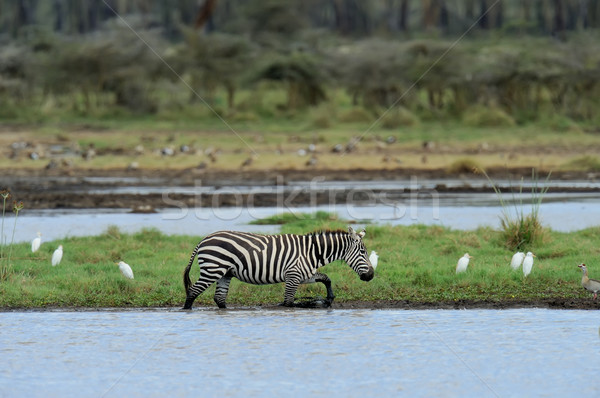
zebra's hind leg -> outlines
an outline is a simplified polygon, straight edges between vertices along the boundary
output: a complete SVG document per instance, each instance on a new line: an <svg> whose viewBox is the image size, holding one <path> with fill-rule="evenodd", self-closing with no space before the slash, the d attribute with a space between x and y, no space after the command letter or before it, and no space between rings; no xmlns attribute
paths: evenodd
<svg viewBox="0 0 600 398"><path fill-rule="evenodd" d="M228 292L230 281L231 283L232 276L230 276L231 272L228 272L227 274L217 281L215 293L214 298L215 303L217 304L219 308L226 308L226 299Z"/></svg>
<svg viewBox="0 0 600 398"><path fill-rule="evenodd" d="M208 265L205 263L201 265L200 278L188 289L186 300L183 309L191 309L195 299L211 285L222 278L226 273L228 269L215 265Z"/></svg>
<svg viewBox="0 0 600 398"><path fill-rule="evenodd" d="M294 307L294 299L297 289L301 282L301 280L296 278L288 278L285 282L284 301L281 305L288 307Z"/></svg>

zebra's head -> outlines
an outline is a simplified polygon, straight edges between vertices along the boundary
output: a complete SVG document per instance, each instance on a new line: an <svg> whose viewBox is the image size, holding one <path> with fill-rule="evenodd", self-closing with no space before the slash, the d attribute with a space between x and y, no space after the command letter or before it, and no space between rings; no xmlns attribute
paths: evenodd
<svg viewBox="0 0 600 398"><path fill-rule="evenodd" d="M370 281L374 276L374 269L369 259L366 248L362 240L366 233L364 229L358 233L355 232L352 227L348 227L348 231L351 238L351 243L344 256L344 260L359 276L364 281Z"/></svg>

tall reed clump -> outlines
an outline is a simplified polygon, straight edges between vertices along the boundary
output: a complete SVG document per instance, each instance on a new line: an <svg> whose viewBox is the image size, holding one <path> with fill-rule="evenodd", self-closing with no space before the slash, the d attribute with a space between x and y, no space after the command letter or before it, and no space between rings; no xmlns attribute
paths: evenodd
<svg viewBox="0 0 600 398"><path fill-rule="evenodd" d="M5 234L4 230L6 209L6 204L11 195L8 190L5 189L0 192L0 198L1 196L3 201L2 212L2 218L0 234L0 282L5 281L9 276L12 271L12 266L10 262L11 260L17 221L19 212L23 209L24 205L23 202L13 202L13 211L15 215L11 241L9 247L8 256L6 259L4 249L6 245Z"/></svg>
<svg viewBox="0 0 600 398"><path fill-rule="evenodd" d="M1 196L3 200L2 215L2 221L0 234L0 260L4 258L4 247L5 243L4 230L5 213L6 207L6 203L9 198L10 198L10 194L7 189L0 191L0 196Z"/></svg>
<svg viewBox="0 0 600 398"><path fill-rule="evenodd" d="M482 173L488 180L499 199L502 209L502 213L500 218L502 233L502 237L507 248L511 250L517 250L522 251L526 248L541 240L543 236L544 229L540 221L539 210L541 204L544 196L549 188L547 184L551 174L547 175L544 185L540 186L538 176L533 168L532 170L531 211L525 214L523 200L523 180L521 180L518 193L518 201L515 197L515 192L511 189L511 193L513 201L514 213L511 211L511 207L505 200L501 190L487 174L484 170L478 169L476 171Z"/></svg>

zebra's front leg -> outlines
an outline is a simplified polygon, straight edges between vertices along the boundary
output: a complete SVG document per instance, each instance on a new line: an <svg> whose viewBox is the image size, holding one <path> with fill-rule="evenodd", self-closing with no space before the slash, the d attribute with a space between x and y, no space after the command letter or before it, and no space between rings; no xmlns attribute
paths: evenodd
<svg viewBox="0 0 600 398"><path fill-rule="evenodd" d="M326 303L325 303L327 307L331 306L335 298L332 288L332 286L330 278L325 274L319 273L317 273L308 281L313 282L320 282L324 284L326 288L327 292Z"/></svg>
<svg viewBox="0 0 600 398"><path fill-rule="evenodd" d="M332 303L335 298L332 288L331 279L326 275L318 272L309 279L303 281L302 284L316 283L317 282L323 283L326 288L327 292L327 296L323 303L321 298L315 299L310 302L301 304L304 307L309 306L313 307L322 306L327 307L331 307Z"/></svg>

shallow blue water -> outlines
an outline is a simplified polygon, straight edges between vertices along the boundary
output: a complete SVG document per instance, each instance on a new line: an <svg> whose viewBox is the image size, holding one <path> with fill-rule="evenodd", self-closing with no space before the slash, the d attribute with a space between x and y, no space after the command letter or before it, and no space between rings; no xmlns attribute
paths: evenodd
<svg viewBox="0 0 600 398"><path fill-rule="evenodd" d="M600 352L600 318L597 311L563 311L539 309L492 310L256 310L252 309L219 311L211 308L185 312L162 310L59 312L0 312L0 397L24 396L39 397L69 396L102 397L222 396L229 397L314 396L338 397L391 396L483 397L600 396L600 381L597 377L597 359Z"/></svg>
<svg viewBox="0 0 600 398"><path fill-rule="evenodd" d="M114 225L124 232L131 233L139 231L144 228L155 228L166 234L180 234L203 236L218 230L235 230L265 233L278 233L279 225L248 225L251 221L270 216L289 212L302 213L312 213L320 210L338 213L341 218L362 223L401 225L423 224L430 225L438 225L463 230L472 230L480 226L499 227L503 208L499 206L441 204L438 206L417 202L413 205L409 202L381 204L370 206L356 206L348 205L287 208L283 207L245 208L238 207L228 208L189 208L173 209L151 214L135 214L117 210L103 209L30 211L19 217L14 242L27 242L36 237L36 232L40 230L44 242L76 236L98 235L106 231L109 226ZM543 225L558 231L568 232L600 225L600 200L545 203L540 206L540 215ZM13 220L9 220L5 232L5 241L11 241ZM511 207L507 210L513 215L515 209ZM524 211L529 212L531 207L525 207Z"/></svg>

